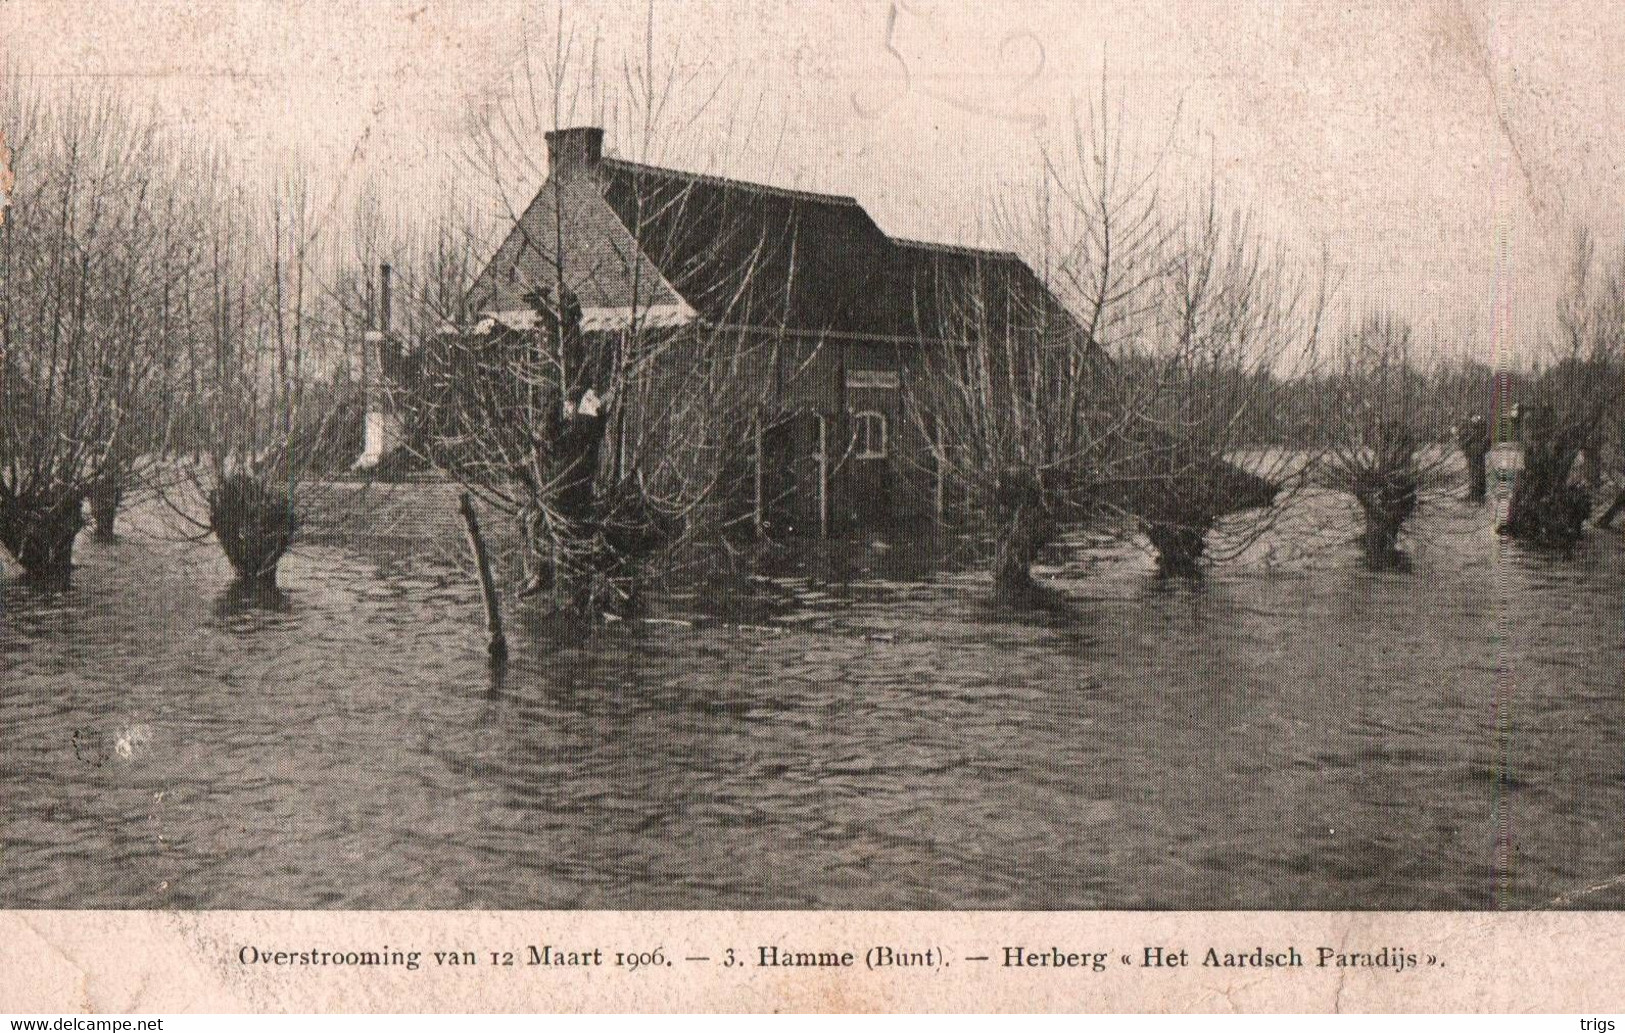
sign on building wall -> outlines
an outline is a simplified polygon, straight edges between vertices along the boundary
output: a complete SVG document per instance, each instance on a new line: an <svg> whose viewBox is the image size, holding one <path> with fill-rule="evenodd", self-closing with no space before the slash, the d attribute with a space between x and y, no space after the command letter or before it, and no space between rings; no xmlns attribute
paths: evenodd
<svg viewBox="0 0 1625 1033"><path fill-rule="evenodd" d="M857 388L898 389L900 385L899 375L896 371L882 370L847 370L845 384L848 389Z"/></svg>

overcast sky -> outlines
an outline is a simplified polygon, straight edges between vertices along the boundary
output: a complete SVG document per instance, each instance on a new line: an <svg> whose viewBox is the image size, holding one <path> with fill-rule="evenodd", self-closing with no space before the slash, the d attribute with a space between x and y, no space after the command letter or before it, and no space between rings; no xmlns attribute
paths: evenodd
<svg viewBox="0 0 1625 1033"><path fill-rule="evenodd" d="M1612 2L1294 2L978 3L943 0L814 0L744 3L655 1L656 47L710 84L721 75L723 104L750 143L707 158L711 170L857 196L889 233L978 243L977 198L1030 177L1038 147L1065 139L1073 103L1100 94L1103 74L1143 140L1173 138L1181 155L1212 155L1230 199L1254 208L1271 231L1312 259L1328 247L1349 304L1386 303L1492 361L1498 344L1526 354L1549 320L1573 228L1583 222L1617 243L1625 179L1625 13ZM355 0L81 3L71 0L0 1L0 42L18 70L59 80L109 78L187 129L226 143L249 165L267 168L296 154L351 182L371 179L406 204L421 203L433 182L467 175L472 116L510 101L526 45L552 46L551 3ZM570 4L567 31L608 69L620 48L642 49L648 13L644 0Z"/></svg>

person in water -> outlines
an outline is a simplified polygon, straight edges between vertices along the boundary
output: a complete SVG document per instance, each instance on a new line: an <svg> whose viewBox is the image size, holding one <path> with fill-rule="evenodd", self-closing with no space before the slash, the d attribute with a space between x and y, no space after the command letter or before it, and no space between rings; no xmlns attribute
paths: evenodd
<svg viewBox="0 0 1625 1033"><path fill-rule="evenodd" d="M1491 445L1491 436L1488 424L1483 416L1475 414L1467 420L1457 425L1455 429L1458 443L1467 461L1468 486L1467 501L1477 503L1485 502L1487 495L1487 458Z"/></svg>

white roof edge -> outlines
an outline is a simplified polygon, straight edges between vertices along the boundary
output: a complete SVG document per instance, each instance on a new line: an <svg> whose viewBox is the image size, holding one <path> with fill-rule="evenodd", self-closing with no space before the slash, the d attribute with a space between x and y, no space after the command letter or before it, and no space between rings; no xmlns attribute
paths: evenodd
<svg viewBox="0 0 1625 1033"><path fill-rule="evenodd" d="M652 328L666 328L686 325L695 321L698 313L685 303L631 307L584 306L581 311L583 331L594 331L626 329L634 324ZM485 311L471 329L477 333L489 333L498 325L521 331L533 329L537 325L538 314L533 308Z"/></svg>

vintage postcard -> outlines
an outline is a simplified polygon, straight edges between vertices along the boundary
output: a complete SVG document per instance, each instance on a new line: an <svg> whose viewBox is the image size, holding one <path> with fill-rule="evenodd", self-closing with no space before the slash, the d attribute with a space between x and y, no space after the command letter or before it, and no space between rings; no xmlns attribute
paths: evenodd
<svg viewBox="0 0 1625 1033"><path fill-rule="evenodd" d="M327 1010L1588 1010L1619 1000L1625 928L1625 174L1625 12L1606 2L783 0L212 0L0 0L0 1011Z"/></svg>

